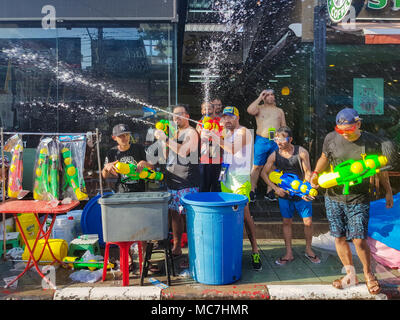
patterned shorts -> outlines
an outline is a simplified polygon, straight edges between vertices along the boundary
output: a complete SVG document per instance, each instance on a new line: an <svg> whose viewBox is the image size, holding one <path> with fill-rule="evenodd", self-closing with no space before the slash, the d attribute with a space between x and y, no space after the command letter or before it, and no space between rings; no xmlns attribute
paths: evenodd
<svg viewBox="0 0 400 320"><path fill-rule="evenodd" d="M326 196L325 199L325 203L327 216L330 226L330 232L333 237L346 237L346 240L357 239L366 239L368 235L368 231L369 211L370 205L365 203L355 204L347 204L333 200Z"/></svg>
<svg viewBox="0 0 400 320"><path fill-rule="evenodd" d="M191 187L193 188L188 188L177 190L168 189L167 191L171 194L171 197L168 204L168 209L175 211L181 214L186 214L186 212L181 202L181 198L187 194L190 194L199 192L199 187Z"/></svg>

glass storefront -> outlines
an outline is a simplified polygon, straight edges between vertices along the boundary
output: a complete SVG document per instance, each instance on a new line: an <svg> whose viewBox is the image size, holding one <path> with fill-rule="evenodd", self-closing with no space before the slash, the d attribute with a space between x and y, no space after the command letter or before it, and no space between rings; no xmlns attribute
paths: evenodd
<svg viewBox="0 0 400 320"><path fill-rule="evenodd" d="M133 130L136 140L143 141L149 125L134 120L143 117L143 106L156 106L164 109L176 102L177 83L176 78L176 24L168 23L140 23L130 26L125 23L114 26L104 23L81 24L77 23L54 29L47 29L5 25L0 26L0 46L2 50L0 57L0 82L2 86L0 93L0 106L1 124L7 131L32 132L87 132L99 128L103 135L102 141L106 146L110 140L112 126L123 121ZM37 147L37 138L27 136L27 147Z"/></svg>

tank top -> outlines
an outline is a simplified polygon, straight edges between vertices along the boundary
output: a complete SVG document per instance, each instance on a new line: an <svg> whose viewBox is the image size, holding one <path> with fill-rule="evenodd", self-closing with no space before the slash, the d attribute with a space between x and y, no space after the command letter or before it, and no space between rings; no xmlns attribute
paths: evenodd
<svg viewBox="0 0 400 320"><path fill-rule="evenodd" d="M285 173L289 173L296 174L299 178L303 180L304 178L304 174L300 164L301 162L299 154L299 146L295 145L293 153L291 157L287 158L284 157L279 154L279 151L276 151L275 165L277 169L277 170L282 171Z"/></svg>
<svg viewBox="0 0 400 320"><path fill-rule="evenodd" d="M166 168L166 183L168 188L174 190L178 190L187 188L198 187L200 180L200 173L198 163L199 156L198 153L198 149L190 153L189 156L183 159L180 157L170 149L168 156L168 162ZM186 135L189 131L186 130L196 130L190 127L184 131L176 141L178 144L182 144L185 139Z"/></svg>
<svg viewBox="0 0 400 320"><path fill-rule="evenodd" d="M225 151L223 156L223 160L224 164L229 164L229 172L233 174L250 175L252 163L252 147L253 145L251 132L245 127L246 133L246 137L251 140L246 145L242 147L242 149L234 154ZM239 128L234 130L233 134L226 137L225 141L232 144L236 139L237 134L240 129L244 128L243 126L239 126Z"/></svg>

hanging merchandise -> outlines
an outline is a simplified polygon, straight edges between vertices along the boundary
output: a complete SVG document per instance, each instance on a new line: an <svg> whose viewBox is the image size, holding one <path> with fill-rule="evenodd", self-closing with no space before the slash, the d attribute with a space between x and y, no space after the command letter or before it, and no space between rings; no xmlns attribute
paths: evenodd
<svg viewBox="0 0 400 320"><path fill-rule="evenodd" d="M62 195L64 199L68 197L79 201L88 199L88 195L86 193L86 189L83 174L85 154L86 144L85 135L73 136L60 136L59 139L63 162L64 171L63 172L65 183L62 190L63 194Z"/></svg>
<svg viewBox="0 0 400 320"><path fill-rule="evenodd" d="M58 173L59 165L58 157L59 151L58 144L55 138L45 138L40 141L36 154L36 159L34 171L34 185L33 196L35 200L41 200L50 201L59 199L59 194L58 190L59 186L59 177Z"/></svg>
<svg viewBox="0 0 400 320"><path fill-rule="evenodd" d="M9 138L4 147L4 151L12 153L12 158L11 163L9 168L8 179L8 196L11 198L15 198L22 199L29 191L23 189L22 185L23 171L23 144L22 139L20 135L16 134Z"/></svg>

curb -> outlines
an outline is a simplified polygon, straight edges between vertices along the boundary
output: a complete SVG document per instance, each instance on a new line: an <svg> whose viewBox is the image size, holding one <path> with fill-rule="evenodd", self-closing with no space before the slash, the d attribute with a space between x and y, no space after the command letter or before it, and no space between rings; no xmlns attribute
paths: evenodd
<svg viewBox="0 0 400 320"><path fill-rule="evenodd" d="M139 287L81 287L67 288L61 289L56 291L54 295L53 300L161 300L161 289L154 287Z"/></svg>
<svg viewBox="0 0 400 320"><path fill-rule="evenodd" d="M368 291L365 285L361 284L340 290L337 289L330 285L268 285L268 292L269 290L271 300L389 300L386 294L381 293L377 295L371 295Z"/></svg>
<svg viewBox="0 0 400 320"><path fill-rule="evenodd" d="M214 287L195 286L189 291L185 290L181 287L162 289L155 287L142 287L138 286L132 287L79 287L67 288L56 290L54 295L53 300L165 300L229 300L262 300L266 301L271 300L387 300L391 298L391 294L385 290L381 293L377 295L370 295L365 285L361 284L341 290L336 289L329 285L321 285L317 284L309 285L288 285L257 285L238 287L231 287L221 288L220 286Z"/></svg>

